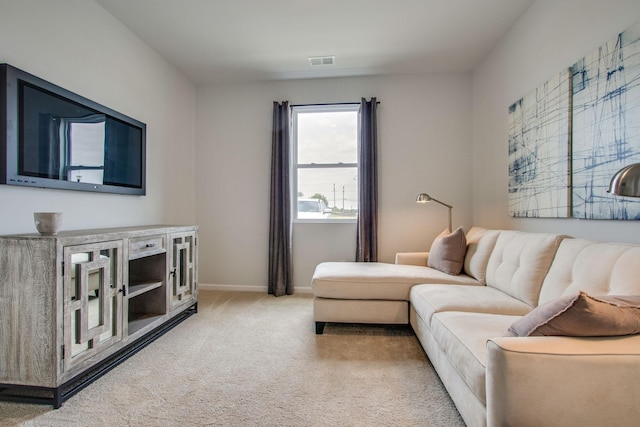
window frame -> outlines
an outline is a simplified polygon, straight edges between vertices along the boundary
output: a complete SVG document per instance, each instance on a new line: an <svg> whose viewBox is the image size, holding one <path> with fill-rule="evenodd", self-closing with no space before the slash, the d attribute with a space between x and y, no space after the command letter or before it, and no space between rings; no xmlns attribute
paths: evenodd
<svg viewBox="0 0 640 427"><path fill-rule="evenodd" d="M353 218L298 218L298 169L348 168L356 168L356 173L359 177L360 164L359 159L360 133L360 127L357 123L356 130L356 163L346 163L342 162L334 163L308 163L298 164L298 119L297 117L299 113L346 112L354 112L358 113L358 122L359 120L360 103L337 103L335 104L327 104L295 105L291 106L291 151L290 161L291 213L292 223L357 223L357 216ZM357 202L360 196L358 192Z"/></svg>

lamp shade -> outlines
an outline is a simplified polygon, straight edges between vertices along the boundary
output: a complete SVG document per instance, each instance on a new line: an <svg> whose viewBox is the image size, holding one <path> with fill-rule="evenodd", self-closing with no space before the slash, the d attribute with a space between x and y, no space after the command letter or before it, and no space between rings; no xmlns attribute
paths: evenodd
<svg viewBox="0 0 640 427"><path fill-rule="evenodd" d="M424 193L420 193L417 197L416 199L416 203L426 203L432 201L432 199L428 194Z"/></svg>
<svg viewBox="0 0 640 427"><path fill-rule="evenodd" d="M640 197L640 162L626 166L615 173L611 180L609 188L607 192L618 196L633 197Z"/></svg>

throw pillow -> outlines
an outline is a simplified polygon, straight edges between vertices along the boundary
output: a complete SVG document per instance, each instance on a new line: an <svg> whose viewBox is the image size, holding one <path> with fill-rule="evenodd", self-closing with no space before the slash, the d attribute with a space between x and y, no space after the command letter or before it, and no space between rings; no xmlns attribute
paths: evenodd
<svg viewBox="0 0 640 427"><path fill-rule="evenodd" d="M508 331L510 336L543 336L547 335L560 336L575 336L579 337L628 335L640 333L640 296L591 296L581 290L579 293L562 297L539 306L523 317L512 324Z"/></svg>
<svg viewBox="0 0 640 427"><path fill-rule="evenodd" d="M428 267L436 269L451 275L458 275L462 270L467 246L466 243L466 238L462 228L458 228L451 233L448 229L444 230L433 242L430 250L427 262Z"/></svg>

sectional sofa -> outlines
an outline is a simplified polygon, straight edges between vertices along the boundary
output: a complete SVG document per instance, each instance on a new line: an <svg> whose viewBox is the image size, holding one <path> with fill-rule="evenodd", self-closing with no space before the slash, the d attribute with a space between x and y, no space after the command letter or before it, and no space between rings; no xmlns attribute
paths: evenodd
<svg viewBox="0 0 640 427"><path fill-rule="evenodd" d="M327 322L410 324L464 420L470 426L567 426L640 425L640 308L640 246L590 241L560 235L474 228L464 235L460 274L430 267L429 253L402 253L397 255L396 264L329 262L317 265L312 281L316 333L321 334Z"/></svg>

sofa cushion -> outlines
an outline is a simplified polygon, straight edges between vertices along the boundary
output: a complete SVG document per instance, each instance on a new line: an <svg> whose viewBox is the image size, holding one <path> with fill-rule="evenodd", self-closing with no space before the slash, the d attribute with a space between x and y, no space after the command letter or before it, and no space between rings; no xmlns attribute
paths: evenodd
<svg viewBox="0 0 640 427"><path fill-rule="evenodd" d="M447 285L432 284L428 285L417 285L412 288L410 294L410 301L416 312L428 326L430 326L433 314L446 311L489 313L511 315L524 315L530 311L531 307L517 299L512 297L497 289L485 286Z"/></svg>
<svg viewBox="0 0 640 427"><path fill-rule="evenodd" d="M481 402L486 405L485 376L486 358L487 350L486 344L489 339L504 334L505 329L518 317L512 316L477 313L447 312L434 314L432 321L432 333L441 350L449 360L452 366L456 367L458 373Z"/></svg>
<svg viewBox="0 0 640 427"><path fill-rule="evenodd" d="M427 262L428 267L434 268L451 275L458 275L462 271L467 245L465 236L462 228L458 228L452 232L447 229L434 239L429 254Z"/></svg>
<svg viewBox="0 0 640 427"><path fill-rule="evenodd" d="M509 230L511 231L501 231L498 237L487 267L487 286L495 287L533 307L537 305L542 283L554 257L558 246L564 237L559 235L538 233L531 233Z"/></svg>
<svg viewBox="0 0 640 427"><path fill-rule="evenodd" d="M640 333L640 296L610 296L592 297L583 291L573 295L565 296L542 305L533 310L528 314L511 325L507 331L514 336L543 336L547 335L588 337L595 336L609 336L628 335Z"/></svg>
<svg viewBox="0 0 640 427"><path fill-rule="evenodd" d="M490 230L480 227L472 227L466 235L467 247L464 263L463 271L468 275L474 278L486 285L486 277L487 265L491 254L494 248L499 234L499 230Z"/></svg>
<svg viewBox="0 0 640 427"><path fill-rule="evenodd" d="M326 262L318 265L315 270L312 281L312 289L315 296L327 298L342 299L359 299L408 300L411 287L416 284L423 283L443 283L479 285L478 281L466 275L453 276L431 268L408 265L401 265L382 263L345 262Z"/></svg>
<svg viewBox="0 0 640 427"><path fill-rule="evenodd" d="M640 295L640 283L637 279L640 275L640 247L619 243L607 243L578 239L565 239L561 243L541 289L539 304L543 304L565 295L573 295L582 290L592 295Z"/></svg>

